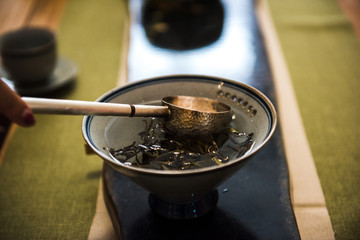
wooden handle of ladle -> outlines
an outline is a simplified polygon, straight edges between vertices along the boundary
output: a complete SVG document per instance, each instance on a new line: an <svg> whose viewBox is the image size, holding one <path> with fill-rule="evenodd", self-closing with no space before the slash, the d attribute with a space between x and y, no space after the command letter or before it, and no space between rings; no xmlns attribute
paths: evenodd
<svg viewBox="0 0 360 240"><path fill-rule="evenodd" d="M44 98L22 97L22 98L28 105L34 113L56 114L75 115L91 115L114 116L142 117L166 117L169 115L169 111L167 107L163 106L138 105L114 103L96 102L86 101L70 100L50 99Z"/></svg>

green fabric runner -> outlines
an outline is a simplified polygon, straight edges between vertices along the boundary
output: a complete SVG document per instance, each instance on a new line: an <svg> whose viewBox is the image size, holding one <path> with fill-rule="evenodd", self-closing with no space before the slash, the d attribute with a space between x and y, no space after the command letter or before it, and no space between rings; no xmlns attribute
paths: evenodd
<svg viewBox="0 0 360 240"><path fill-rule="evenodd" d="M336 239L360 239L360 233L360 173L360 151L359 147L360 131L360 103L359 99L360 79L360 42L357 38L349 22L335 1L319 0L292 1L268 0L271 11L293 82L304 124L322 186Z"/></svg>
<svg viewBox="0 0 360 240"><path fill-rule="evenodd" d="M102 162L97 156L85 156L83 139L81 133L81 117L73 116L37 115L37 124L33 129L18 128L12 140L0 170L0 239L86 239L95 211L99 180ZM87 100L94 100L102 94L115 86L117 79L119 64L119 56L122 44L126 9L125 1L120 0L106 0L102 1L92 0L85 1L79 0L70 0L67 4L58 34L59 54L68 58L75 62L79 68L79 73L76 88L65 98Z"/></svg>

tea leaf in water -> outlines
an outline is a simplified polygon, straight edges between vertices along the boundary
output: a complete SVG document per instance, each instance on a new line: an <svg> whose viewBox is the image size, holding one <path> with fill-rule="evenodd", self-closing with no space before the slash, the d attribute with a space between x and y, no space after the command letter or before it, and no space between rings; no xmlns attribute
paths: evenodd
<svg viewBox="0 0 360 240"><path fill-rule="evenodd" d="M145 130L139 133L142 142L138 143L134 142L130 145L116 150L112 148L108 149L109 153L118 160L123 163L139 167L163 170L182 170L199 168L217 165L220 165L243 155L250 149L254 143L252 139L253 133L248 134L240 132L233 128L228 128L216 134L196 139L179 136L174 133L167 131L163 125L161 120L155 118L145 122Z"/></svg>

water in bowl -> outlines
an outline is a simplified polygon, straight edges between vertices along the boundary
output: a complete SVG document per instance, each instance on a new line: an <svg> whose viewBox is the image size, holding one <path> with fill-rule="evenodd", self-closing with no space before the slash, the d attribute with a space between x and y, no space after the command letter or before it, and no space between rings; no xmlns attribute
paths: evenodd
<svg viewBox="0 0 360 240"><path fill-rule="evenodd" d="M104 147L112 158L123 164L137 167L154 169L159 170L180 170L193 169L223 164L227 162L240 157L247 153L254 145L253 136L254 132L246 133L241 130L241 117L234 108L234 113L237 117L233 119L229 127L223 129L219 132L205 137L189 138L167 131L163 124L163 119L159 118L128 118L114 117L110 120L105 128L105 135L106 145ZM155 102L150 103L155 105Z"/></svg>

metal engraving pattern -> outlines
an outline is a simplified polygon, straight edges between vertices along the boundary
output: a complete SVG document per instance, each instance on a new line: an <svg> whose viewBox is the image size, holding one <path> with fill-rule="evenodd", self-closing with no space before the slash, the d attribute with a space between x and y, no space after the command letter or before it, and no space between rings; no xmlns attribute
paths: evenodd
<svg viewBox="0 0 360 240"><path fill-rule="evenodd" d="M168 106L170 113L170 117L165 120L165 125L167 129L182 135L194 136L201 135L207 135L210 133L214 133L229 125L231 118L231 114L230 107L215 100L204 98L196 98L184 96L179 96L175 97L167 97L162 100L164 105Z"/></svg>

